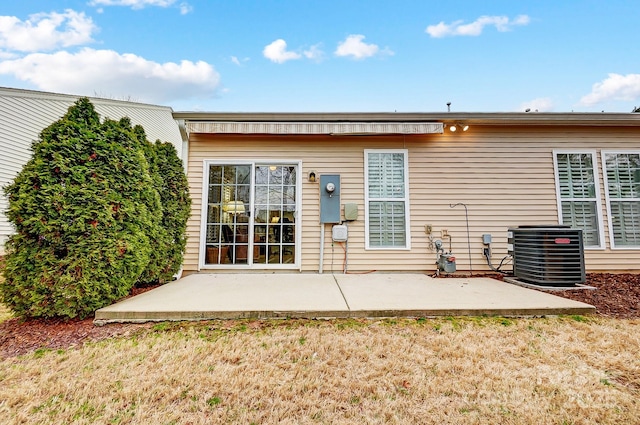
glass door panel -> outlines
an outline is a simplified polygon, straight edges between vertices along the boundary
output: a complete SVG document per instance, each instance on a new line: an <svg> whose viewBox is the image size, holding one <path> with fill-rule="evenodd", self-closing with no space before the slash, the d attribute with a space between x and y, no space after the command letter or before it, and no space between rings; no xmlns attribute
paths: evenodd
<svg viewBox="0 0 640 425"><path fill-rule="evenodd" d="M248 264L249 235L251 195L251 175L252 167L248 165L210 165L209 170L207 215L206 220L205 264Z"/></svg>
<svg viewBox="0 0 640 425"><path fill-rule="evenodd" d="M255 243L254 264L292 264L296 262L295 254L296 212L296 191L297 165L278 165L258 164L255 168L254 231Z"/></svg>

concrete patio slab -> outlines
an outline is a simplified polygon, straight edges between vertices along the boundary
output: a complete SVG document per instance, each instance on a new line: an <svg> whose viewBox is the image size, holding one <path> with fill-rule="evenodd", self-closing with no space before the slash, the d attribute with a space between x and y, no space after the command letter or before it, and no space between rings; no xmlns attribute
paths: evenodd
<svg viewBox="0 0 640 425"><path fill-rule="evenodd" d="M421 274L317 274L272 273L268 274L194 274L96 311L95 323L219 319L242 318L288 318L383 317L407 317L467 315L530 316L568 314L587 314L596 311L593 306L489 278L434 278Z"/></svg>
<svg viewBox="0 0 640 425"><path fill-rule="evenodd" d="M388 274L371 279L365 275L335 276L349 305L351 316L367 317L414 316L485 315L518 316L530 316L568 314L582 314L595 311L592 306L545 293L489 278L434 278L420 274Z"/></svg>
<svg viewBox="0 0 640 425"><path fill-rule="evenodd" d="M194 274L102 309L96 312L96 321L196 320L206 319L288 317L348 317L345 301L332 275L304 274L275 274Z"/></svg>

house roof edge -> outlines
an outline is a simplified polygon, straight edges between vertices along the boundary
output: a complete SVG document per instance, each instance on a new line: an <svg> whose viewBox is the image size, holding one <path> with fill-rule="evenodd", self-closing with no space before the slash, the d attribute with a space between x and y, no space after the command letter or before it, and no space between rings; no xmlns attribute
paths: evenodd
<svg viewBox="0 0 640 425"><path fill-rule="evenodd" d="M200 112L174 111L173 115L176 120L207 122L336 122L385 122L389 123L406 122L440 122L444 123L460 121L474 125L566 125L589 126L640 126L640 114L636 113L580 112L558 113L493 112L485 113L459 112L431 113L395 113L377 112L349 113L316 113L298 112L294 113L280 112Z"/></svg>

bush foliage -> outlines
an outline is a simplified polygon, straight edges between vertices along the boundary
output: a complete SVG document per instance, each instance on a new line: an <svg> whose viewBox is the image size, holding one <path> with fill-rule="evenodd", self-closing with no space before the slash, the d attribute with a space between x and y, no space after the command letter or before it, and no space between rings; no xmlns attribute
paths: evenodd
<svg viewBox="0 0 640 425"><path fill-rule="evenodd" d="M155 232L150 237L155 248L150 255L150 261L138 280L137 285L142 286L167 282L178 272L181 266L186 243L186 225L190 212L191 203L188 190L188 183L182 164L173 145L169 143L158 141L154 144L148 142L142 126L135 126L134 132L139 143L144 152L149 165L150 176L156 189L159 194L162 208L160 225L156 227Z"/></svg>
<svg viewBox="0 0 640 425"><path fill-rule="evenodd" d="M149 280L140 280L141 284L169 281L179 270L182 264L183 256L186 246L186 227L190 212L191 202L188 189L188 182L184 170L182 162L178 156L175 148L171 143L156 141L149 159L152 175L157 183L162 207L162 215L161 228L166 232L163 236L162 252L156 252L161 256L161 260L158 264L157 271Z"/></svg>
<svg viewBox="0 0 640 425"><path fill-rule="evenodd" d="M33 156L5 191L9 201L7 216L16 228L16 233L9 238L6 247L5 281L0 284L0 297L17 315L25 317L84 317L126 295L137 282L161 282L169 279L181 262L184 243L178 253L172 244L174 230L162 227L168 216L178 209L181 220L189 204L186 186L181 186L180 208L172 203L168 211L163 210L160 193L165 183L157 169L156 146L148 143L141 127L132 128L128 117L117 121L106 119L102 122L90 101L85 98L77 101L61 119L42 131L39 140L32 145ZM174 150L174 161L180 162ZM169 259L168 252L176 256ZM165 254L161 259L157 252Z"/></svg>

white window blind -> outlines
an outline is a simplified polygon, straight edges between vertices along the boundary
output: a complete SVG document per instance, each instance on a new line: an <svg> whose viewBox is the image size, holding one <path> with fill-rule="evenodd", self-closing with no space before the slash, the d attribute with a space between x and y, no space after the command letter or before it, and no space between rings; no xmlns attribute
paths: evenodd
<svg viewBox="0 0 640 425"><path fill-rule="evenodd" d="M607 208L610 221L611 238L613 247L640 247L640 153L610 152L603 152L603 158L607 200Z"/></svg>
<svg viewBox="0 0 640 425"><path fill-rule="evenodd" d="M365 175L366 193L367 197L366 204L367 248L409 248L409 240L407 232L408 224L408 196L407 192L408 182L406 166L407 162L407 151L365 150L366 163Z"/></svg>
<svg viewBox="0 0 640 425"><path fill-rule="evenodd" d="M599 212L598 189L593 153L563 153L557 152L555 155L556 177L561 223L582 229L585 247L601 247L601 229Z"/></svg>

